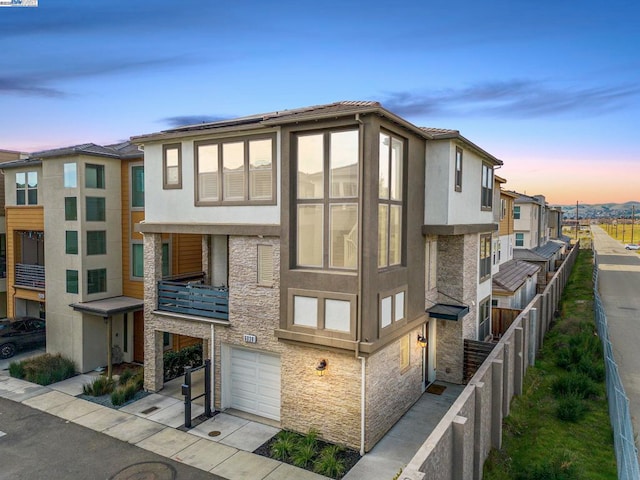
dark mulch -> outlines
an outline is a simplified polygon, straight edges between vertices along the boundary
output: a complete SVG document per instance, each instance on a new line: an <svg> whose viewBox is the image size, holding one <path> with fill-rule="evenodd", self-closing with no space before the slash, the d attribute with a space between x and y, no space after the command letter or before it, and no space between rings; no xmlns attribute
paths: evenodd
<svg viewBox="0 0 640 480"><path fill-rule="evenodd" d="M344 474L334 478L338 480L342 479L349 471L361 458L360 454L355 450L344 447L337 457L345 462L345 470ZM269 440L256 449L253 453L270 458L275 458L271 456L271 446L278 438L274 436ZM321 440L317 440L317 451L320 452L324 448L333 444ZM313 465L305 469L313 472ZM287 461L286 463L293 464Z"/></svg>
<svg viewBox="0 0 640 480"><path fill-rule="evenodd" d="M119 409L134 402L143 398L150 394L150 392L142 391L138 391L132 399L119 406L114 406L111 401L111 395L109 394L98 396L93 396L81 394L76 397L114 409Z"/></svg>

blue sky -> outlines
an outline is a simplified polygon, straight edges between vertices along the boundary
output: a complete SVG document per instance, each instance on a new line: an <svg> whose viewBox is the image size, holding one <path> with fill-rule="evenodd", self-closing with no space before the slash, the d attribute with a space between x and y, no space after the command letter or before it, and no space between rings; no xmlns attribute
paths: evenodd
<svg viewBox="0 0 640 480"><path fill-rule="evenodd" d="M453 128L506 163L497 173L508 179L506 187L531 194L544 193L551 203L560 203L640 200L640 137L635 128L640 119L640 5L637 1L515 0L403 2L401 7L378 1L273 1L157 0L153 2L114 0L40 0L38 8L0 8L0 148L29 151L88 142L109 143L181 124L346 100L375 100L419 126Z"/></svg>

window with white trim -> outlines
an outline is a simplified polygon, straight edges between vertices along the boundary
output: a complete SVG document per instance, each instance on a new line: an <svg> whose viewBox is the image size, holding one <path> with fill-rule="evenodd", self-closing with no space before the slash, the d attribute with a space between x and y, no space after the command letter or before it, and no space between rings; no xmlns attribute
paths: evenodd
<svg viewBox="0 0 640 480"><path fill-rule="evenodd" d="M493 204L493 191L494 183L493 172L493 168L490 164L483 163L482 166L481 205L481 209L491 209Z"/></svg>
<svg viewBox="0 0 640 480"><path fill-rule="evenodd" d="M38 205L38 174L35 170L30 172L20 172L16 173L16 205Z"/></svg>
<svg viewBox="0 0 640 480"><path fill-rule="evenodd" d="M306 329L325 330L347 335L353 330L355 323L355 295L312 291L290 290L290 305L292 310L291 319L291 327L301 327L302 332Z"/></svg>
<svg viewBox="0 0 640 480"><path fill-rule="evenodd" d="M479 269L480 273L479 276L481 281L489 277L491 273L491 234L487 235L480 235L480 262Z"/></svg>
<svg viewBox="0 0 640 480"><path fill-rule="evenodd" d="M521 215L521 207L518 205L517 205L513 207L513 218L516 219L520 219Z"/></svg>
<svg viewBox="0 0 640 480"><path fill-rule="evenodd" d="M518 247L523 247L524 245L524 233L515 233L515 246Z"/></svg>
<svg viewBox="0 0 640 480"><path fill-rule="evenodd" d="M387 295L383 294L381 296L379 308L380 321L380 325L383 329L390 326L395 323L405 319L406 315L405 304L405 289Z"/></svg>

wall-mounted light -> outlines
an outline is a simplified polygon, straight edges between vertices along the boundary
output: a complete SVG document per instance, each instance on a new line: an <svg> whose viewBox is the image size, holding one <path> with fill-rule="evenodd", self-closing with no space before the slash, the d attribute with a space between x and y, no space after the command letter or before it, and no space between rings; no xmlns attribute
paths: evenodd
<svg viewBox="0 0 640 480"><path fill-rule="evenodd" d="M319 376L324 376L325 373L327 368L327 361L324 359L320 360L320 361L316 367L316 374Z"/></svg>
<svg viewBox="0 0 640 480"><path fill-rule="evenodd" d="M426 347L428 342L427 340L422 334L418 333L417 337L417 341L420 346L420 347L424 348Z"/></svg>

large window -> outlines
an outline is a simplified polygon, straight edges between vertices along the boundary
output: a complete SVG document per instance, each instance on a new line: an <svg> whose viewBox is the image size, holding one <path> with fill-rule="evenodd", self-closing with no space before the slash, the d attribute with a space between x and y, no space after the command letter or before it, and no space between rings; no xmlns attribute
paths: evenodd
<svg viewBox="0 0 640 480"><path fill-rule="evenodd" d="M515 233L515 246L518 247L523 247L524 245L524 233Z"/></svg>
<svg viewBox="0 0 640 480"><path fill-rule="evenodd" d="M182 162L180 144L163 145L163 189L178 189L182 188L182 173L181 160Z"/></svg>
<svg viewBox="0 0 640 480"><path fill-rule="evenodd" d="M105 221L106 215L105 197L86 197L86 221Z"/></svg>
<svg viewBox="0 0 640 480"><path fill-rule="evenodd" d="M211 142L196 144L196 205L204 205L227 202L272 203L274 199L275 179L273 166L275 154L275 144L274 138L256 138L224 142Z"/></svg>
<svg viewBox="0 0 640 480"><path fill-rule="evenodd" d="M143 243L131 243L131 277L137 279L142 279L144 276L144 258ZM162 276L166 277L170 275L170 252L169 243L163 243L162 248Z"/></svg>
<svg viewBox="0 0 640 480"><path fill-rule="evenodd" d="M131 166L131 208L144 208L144 167L141 165Z"/></svg>
<svg viewBox="0 0 640 480"><path fill-rule="evenodd" d="M301 134L296 137L296 189L297 249L296 262L298 266L337 269L357 269L358 247L358 207L357 200L359 188L359 142L357 130L348 130L309 134Z"/></svg>
<svg viewBox="0 0 640 480"><path fill-rule="evenodd" d="M63 180L65 188L77 188L77 163L65 163L63 167Z"/></svg>
<svg viewBox="0 0 640 480"><path fill-rule="evenodd" d="M491 299L492 298L488 297L480 303L479 308L478 317L479 321L478 330L478 341L485 341L491 334Z"/></svg>
<svg viewBox="0 0 640 480"><path fill-rule="evenodd" d="M378 267L382 268L402 264L402 233L403 201L403 140L385 133L381 133L379 149L379 192L378 215Z"/></svg>
<svg viewBox="0 0 640 480"><path fill-rule="evenodd" d="M38 201L38 173L34 171L32 172L20 172L16 173L16 205L37 205Z"/></svg>
<svg viewBox="0 0 640 480"><path fill-rule="evenodd" d="M85 167L85 187L90 188L105 189L105 170L104 165L87 164Z"/></svg>
<svg viewBox="0 0 640 480"><path fill-rule="evenodd" d="M520 219L521 213L521 207L519 206L515 206L514 205L513 210L514 219Z"/></svg>
<svg viewBox="0 0 640 480"><path fill-rule="evenodd" d="M456 147L455 168L455 191L462 192L462 183L463 161L463 151L460 147Z"/></svg>
<svg viewBox="0 0 640 480"><path fill-rule="evenodd" d="M491 273L491 235L480 235L480 263L479 267L480 271L480 280L483 280L489 277Z"/></svg>
<svg viewBox="0 0 640 480"><path fill-rule="evenodd" d="M78 231L65 231L65 254L78 254Z"/></svg>
<svg viewBox="0 0 640 480"><path fill-rule="evenodd" d="M86 231L86 238L87 242L86 249L87 255L101 255L106 254L106 231Z"/></svg>
<svg viewBox="0 0 640 480"><path fill-rule="evenodd" d="M483 163L482 168L482 177L481 200L481 207L484 209L491 209L493 204L493 187L494 183L493 174L493 166Z"/></svg>
<svg viewBox="0 0 640 480"><path fill-rule="evenodd" d="M106 269L102 268L103 269L93 269L87 271L87 291L89 294L96 293L107 292L107 273Z"/></svg>
<svg viewBox="0 0 640 480"><path fill-rule="evenodd" d="M78 270L66 270L66 292L71 293L78 294Z"/></svg>
<svg viewBox="0 0 640 480"><path fill-rule="evenodd" d="M311 328L317 330L329 330L340 333L349 334L355 327L355 295L329 293L309 292L308 296L305 291L291 291L290 299L292 315L292 326L296 327Z"/></svg>
<svg viewBox="0 0 640 480"><path fill-rule="evenodd" d="M77 197L65 197L65 220L70 221L77 220Z"/></svg>

